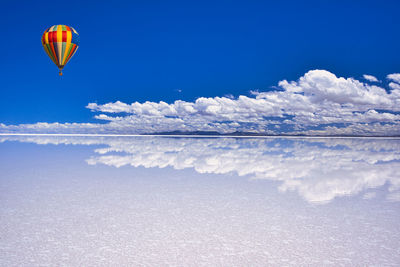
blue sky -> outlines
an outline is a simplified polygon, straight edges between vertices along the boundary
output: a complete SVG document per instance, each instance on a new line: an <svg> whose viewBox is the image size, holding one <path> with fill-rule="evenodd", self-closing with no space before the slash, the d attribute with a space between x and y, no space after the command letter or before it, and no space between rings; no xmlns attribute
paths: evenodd
<svg viewBox="0 0 400 267"><path fill-rule="evenodd" d="M90 103L104 104L119 101L130 104L136 101L142 103L146 101L172 103L176 100L192 102L200 97L251 96L250 91L269 91L282 80L295 81L311 70L322 69L341 77L362 80L362 74L371 74L381 81L380 86L389 92L387 74L399 72L400 53L399 18L400 3L396 1L284 1L114 1L71 1L66 2L48 1L2 1L0 21L5 26L2 31L3 41L0 46L3 53L0 65L1 78L0 123L11 125L41 122L58 122L95 123L94 114L84 107ZM80 35L81 41L78 51L65 68L63 77L59 78L57 68L43 51L40 40L43 30L55 24L65 24L74 27ZM391 109L391 114L396 114L396 110ZM367 110L379 109L375 106Z"/></svg>

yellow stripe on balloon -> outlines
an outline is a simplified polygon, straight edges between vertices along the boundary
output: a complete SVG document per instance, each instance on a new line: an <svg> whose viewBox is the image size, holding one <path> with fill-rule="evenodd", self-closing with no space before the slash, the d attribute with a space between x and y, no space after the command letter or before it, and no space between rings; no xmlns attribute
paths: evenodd
<svg viewBox="0 0 400 267"><path fill-rule="evenodd" d="M57 34L57 42L62 42L62 29L61 25L58 25Z"/></svg>
<svg viewBox="0 0 400 267"><path fill-rule="evenodd" d="M67 37L65 51L63 58L62 65L65 65L66 64L66 60L68 56L68 52L69 52L72 38L72 34L71 31L67 31Z"/></svg>
<svg viewBox="0 0 400 267"><path fill-rule="evenodd" d="M49 44L48 35L50 33L46 32L45 34L44 41L45 39L45 44Z"/></svg>
<svg viewBox="0 0 400 267"><path fill-rule="evenodd" d="M57 47L57 57L59 66L61 66L62 60L62 29L61 25L58 25L57 28L57 43L56 41Z"/></svg>
<svg viewBox="0 0 400 267"><path fill-rule="evenodd" d="M71 31L67 31L67 43L69 43L70 44L72 40L72 32Z"/></svg>

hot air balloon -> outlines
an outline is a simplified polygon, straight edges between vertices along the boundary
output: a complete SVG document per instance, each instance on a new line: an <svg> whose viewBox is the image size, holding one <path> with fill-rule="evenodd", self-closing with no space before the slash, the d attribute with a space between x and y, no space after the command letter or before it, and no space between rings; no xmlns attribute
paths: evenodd
<svg viewBox="0 0 400 267"><path fill-rule="evenodd" d="M46 29L42 36L42 44L46 53L57 66L59 69L59 75L62 75L62 70L67 63L77 50L79 45L79 36L75 29L71 27L64 25L55 25L47 29Z"/></svg>

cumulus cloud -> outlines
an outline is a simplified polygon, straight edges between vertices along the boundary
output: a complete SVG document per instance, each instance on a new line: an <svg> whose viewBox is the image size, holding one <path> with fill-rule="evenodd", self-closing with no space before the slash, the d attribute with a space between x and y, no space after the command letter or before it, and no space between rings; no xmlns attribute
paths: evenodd
<svg viewBox="0 0 400 267"><path fill-rule="evenodd" d="M391 80L395 82L400 83L400 73L393 73L395 74L391 74L387 75L387 79Z"/></svg>
<svg viewBox="0 0 400 267"><path fill-rule="evenodd" d="M390 88L394 90L394 89L399 90L400 90L400 84L394 82L390 82L389 85Z"/></svg>
<svg viewBox="0 0 400 267"><path fill-rule="evenodd" d="M274 91L260 92L252 92L251 96L240 95L236 98L228 97L201 97L192 102L178 100L172 103L147 101L143 103L136 102L129 104L118 101L104 104L88 103L87 108L100 114L94 116L105 123L83 124L73 123L69 124L47 123L16 125L0 125L0 132L48 132L127 133L136 134L179 131L183 132L204 131L211 131L222 133L246 132L275 135L280 134L309 134L328 135L332 134L367 135L399 135L400 115L400 87L396 82L391 82L388 88L362 82L352 78L337 77L334 73L324 70L311 70L296 81L281 80ZM389 74L387 78L395 81L400 81L400 74ZM365 79L372 81L375 77L368 75L364 75Z"/></svg>
<svg viewBox="0 0 400 267"><path fill-rule="evenodd" d="M378 80L375 76L371 75L364 74L363 77L364 79L370 82L378 82Z"/></svg>
<svg viewBox="0 0 400 267"><path fill-rule="evenodd" d="M279 191L284 192L293 191L297 192L307 201L314 203L326 203L338 197L360 194L362 198L369 199L375 196L373 189L387 185L386 198L391 201L400 201L400 176L398 175L400 167L400 141L387 139L355 139L345 138L341 139L327 138L301 139L269 138L256 139L252 138L243 139L237 138L188 138L124 137L73 137L31 136L0 136L0 142L9 141L31 142L41 144L97 145L95 149L96 154L87 159L87 163L91 165L102 164L115 167L129 166L151 168L160 168L171 167L177 170L191 168L199 173L227 174L231 173L251 179L276 181Z"/></svg>

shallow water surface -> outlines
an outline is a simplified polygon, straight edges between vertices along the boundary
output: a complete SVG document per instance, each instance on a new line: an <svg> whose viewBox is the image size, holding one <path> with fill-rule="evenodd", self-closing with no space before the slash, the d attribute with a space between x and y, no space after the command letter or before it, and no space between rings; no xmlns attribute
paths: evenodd
<svg viewBox="0 0 400 267"><path fill-rule="evenodd" d="M400 139L320 138L209 138L139 137L29 136L0 136L0 266L60 266L139 265L218 266L315 265L357 265L400 266Z"/></svg>

